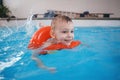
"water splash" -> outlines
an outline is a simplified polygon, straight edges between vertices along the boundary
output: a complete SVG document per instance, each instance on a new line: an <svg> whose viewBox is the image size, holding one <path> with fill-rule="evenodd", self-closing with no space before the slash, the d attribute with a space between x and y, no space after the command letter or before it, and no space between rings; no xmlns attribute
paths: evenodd
<svg viewBox="0 0 120 80"><path fill-rule="evenodd" d="M21 51L15 56L17 57L10 57L10 59L5 62L0 61L0 71L4 70L6 68L11 66L15 63L21 59L21 57L24 53L25 52Z"/></svg>
<svg viewBox="0 0 120 80"><path fill-rule="evenodd" d="M30 12L30 13L27 18L26 23L22 26L24 26L27 34L26 35L26 36L30 36L34 33L35 27L36 26L35 21L32 20L34 16L33 8L31 8L29 12Z"/></svg>
<svg viewBox="0 0 120 80"><path fill-rule="evenodd" d="M34 29L35 24L36 23L32 21L32 19L34 15L35 14L31 15L31 16L27 18L27 20L25 24L25 27L27 34L25 35L30 36L34 33L35 27Z"/></svg>
<svg viewBox="0 0 120 80"><path fill-rule="evenodd" d="M11 35L13 32L11 28L8 27L7 25L4 24L4 29L2 29L0 30L0 36L1 38L5 38ZM2 39L0 41L2 40ZM4 30L5 29L5 30Z"/></svg>

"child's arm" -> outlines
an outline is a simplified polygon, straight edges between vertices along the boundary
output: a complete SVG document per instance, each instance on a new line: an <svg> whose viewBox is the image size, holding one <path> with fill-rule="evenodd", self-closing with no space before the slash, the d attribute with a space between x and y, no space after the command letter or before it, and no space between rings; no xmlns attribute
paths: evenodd
<svg viewBox="0 0 120 80"><path fill-rule="evenodd" d="M32 60L33 58L34 62L35 60L38 66L39 67L43 69L50 70L50 72L55 72L55 68L51 67L49 67L45 66L41 60L40 60L38 56L39 56L39 53L36 51L34 51L32 55Z"/></svg>
<svg viewBox="0 0 120 80"><path fill-rule="evenodd" d="M33 53L32 55L32 59L36 61L37 65L41 68L44 68L45 70L46 66L44 66L44 65L40 59L38 58L39 54L37 53Z"/></svg>

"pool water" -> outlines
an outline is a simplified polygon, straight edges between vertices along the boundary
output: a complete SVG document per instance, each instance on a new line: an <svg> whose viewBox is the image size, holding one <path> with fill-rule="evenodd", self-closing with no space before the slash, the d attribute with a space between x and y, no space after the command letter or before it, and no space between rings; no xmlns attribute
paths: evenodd
<svg viewBox="0 0 120 80"><path fill-rule="evenodd" d="M31 51L27 49L27 46L31 37L31 34L36 31L37 28L34 28L32 33L28 35L28 32L24 26L21 27L0 27L0 80L26 80L24 79L31 80L120 80L120 26L110 27L96 26L86 27L82 27L76 26L75 29L75 40L80 40L84 45L80 45L77 47L73 49L68 49L64 50L56 51L52 54L45 55L39 56L41 58L45 65L52 67L56 67L57 71L54 73L50 73L49 71L38 68L36 64L32 59L31 61L31 56L32 52Z"/></svg>

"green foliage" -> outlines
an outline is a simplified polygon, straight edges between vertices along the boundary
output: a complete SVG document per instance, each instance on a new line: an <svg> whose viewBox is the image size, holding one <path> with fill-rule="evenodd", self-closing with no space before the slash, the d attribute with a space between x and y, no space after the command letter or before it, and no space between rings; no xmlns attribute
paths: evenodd
<svg viewBox="0 0 120 80"><path fill-rule="evenodd" d="M0 18L4 18L11 17L9 15L10 11L6 6L0 5Z"/></svg>

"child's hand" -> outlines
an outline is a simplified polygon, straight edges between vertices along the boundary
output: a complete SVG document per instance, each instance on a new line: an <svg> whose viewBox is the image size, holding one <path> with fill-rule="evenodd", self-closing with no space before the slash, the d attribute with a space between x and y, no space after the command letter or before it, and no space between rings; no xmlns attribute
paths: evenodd
<svg viewBox="0 0 120 80"><path fill-rule="evenodd" d="M48 67L43 65L39 66L38 64L39 67L50 71L51 73L55 73L56 72L56 68L54 67Z"/></svg>
<svg viewBox="0 0 120 80"><path fill-rule="evenodd" d="M56 68L54 67L49 67L48 69L51 73L55 73L56 72Z"/></svg>

